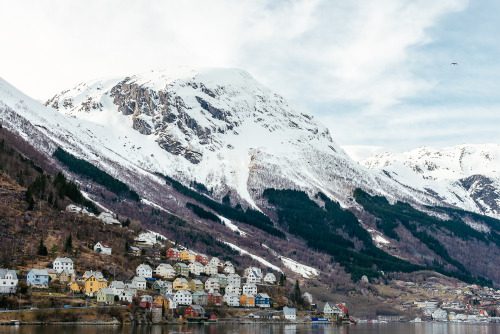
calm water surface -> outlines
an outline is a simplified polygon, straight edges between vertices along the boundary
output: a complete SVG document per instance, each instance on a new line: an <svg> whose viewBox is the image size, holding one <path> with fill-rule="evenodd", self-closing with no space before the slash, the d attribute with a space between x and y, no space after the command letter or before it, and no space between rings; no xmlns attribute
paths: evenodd
<svg viewBox="0 0 500 334"><path fill-rule="evenodd" d="M155 326L130 327L126 326L22 326L18 327L0 326L0 334L54 334L58 333L69 334L165 334L243 334L277 333L292 334L310 333L315 334L366 334L370 333L381 334L475 334L500 334L500 324L467 324L445 323L396 323L394 324L364 324L345 326L322 324L293 325L275 324L271 325L261 324L250 325L224 324L199 325Z"/></svg>

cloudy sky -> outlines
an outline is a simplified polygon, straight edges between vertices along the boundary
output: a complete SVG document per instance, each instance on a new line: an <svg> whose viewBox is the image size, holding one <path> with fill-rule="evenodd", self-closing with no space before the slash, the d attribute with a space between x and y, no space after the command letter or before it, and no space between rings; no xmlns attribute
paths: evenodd
<svg viewBox="0 0 500 334"><path fill-rule="evenodd" d="M247 70L258 80L314 114L328 127L339 144L358 154L380 150L402 151L425 145L439 147L470 143L500 142L500 64L499 21L500 4L499 0L414 0L379 0L375 1L305 0L285 1L267 0L99 1L44 1L0 0L0 76L33 97L43 100L77 83L104 76L129 75L155 68L183 66L234 67Z"/></svg>

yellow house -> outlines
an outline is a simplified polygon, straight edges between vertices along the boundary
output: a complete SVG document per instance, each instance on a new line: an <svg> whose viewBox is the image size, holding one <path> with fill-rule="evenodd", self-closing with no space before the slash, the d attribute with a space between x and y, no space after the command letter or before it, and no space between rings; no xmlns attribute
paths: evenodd
<svg viewBox="0 0 500 334"><path fill-rule="evenodd" d="M178 278L174 280L173 285L173 290L187 290L188 288L188 283L187 279L183 278Z"/></svg>
<svg viewBox="0 0 500 334"><path fill-rule="evenodd" d="M84 283L82 282L78 282L74 281L70 283L69 286L70 291L74 293L80 293L82 292L84 288Z"/></svg>
<svg viewBox="0 0 500 334"><path fill-rule="evenodd" d="M94 296L94 294L98 292L101 289L107 288L108 284L108 281L103 277L102 273L98 272L95 272L86 278L85 283L85 294L89 296Z"/></svg>
<svg viewBox="0 0 500 334"><path fill-rule="evenodd" d="M75 274L68 274L70 273L66 270L64 270L59 274L58 278L61 283L68 283L75 280Z"/></svg>
<svg viewBox="0 0 500 334"><path fill-rule="evenodd" d="M51 269L46 269L47 272L49 276L51 281L56 281L57 279L57 272L55 270Z"/></svg>
<svg viewBox="0 0 500 334"><path fill-rule="evenodd" d="M196 254L194 252L187 250L183 250L180 255L181 256L181 260L186 261L194 262L196 258Z"/></svg>
<svg viewBox="0 0 500 334"><path fill-rule="evenodd" d="M240 306L253 307L255 306L255 298L251 295L243 295L241 296L240 297Z"/></svg>
<svg viewBox="0 0 500 334"><path fill-rule="evenodd" d="M204 285L200 280L194 279L188 283L188 288L190 292L200 291L204 289Z"/></svg>

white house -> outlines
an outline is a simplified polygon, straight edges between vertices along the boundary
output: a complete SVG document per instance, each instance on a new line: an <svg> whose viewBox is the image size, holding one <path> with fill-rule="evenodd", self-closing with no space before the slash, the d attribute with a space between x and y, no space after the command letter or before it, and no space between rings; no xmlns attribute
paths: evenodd
<svg viewBox="0 0 500 334"><path fill-rule="evenodd" d="M241 278L238 274L234 273L232 274L228 274L227 277L227 284L230 284L236 286L241 286Z"/></svg>
<svg viewBox="0 0 500 334"><path fill-rule="evenodd" d="M195 275L199 276L203 271L204 273L204 267L201 263L197 262L191 262L188 266L190 272L194 274Z"/></svg>
<svg viewBox="0 0 500 334"><path fill-rule="evenodd" d="M277 279L274 273L267 273L263 279L265 283L272 284L276 284Z"/></svg>
<svg viewBox="0 0 500 334"><path fill-rule="evenodd" d="M146 290L146 280L144 277L140 276L134 276L132 280L132 284L136 286L137 290Z"/></svg>
<svg viewBox="0 0 500 334"><path fill-rule="evenodd" d="M0 269L0 293L7 294L11 293L15 293L18 285L18 279L15 271L14 270L4 269Z"/></svg>
<svg viewBox="0 0 500 334"><path fill-rule="evenodd" d="M100 252L102 254L107 255L111 255L112 253L112 248L108 244L101 242L97 242L94 246L94 251Z"/></svg>
<svg viewBox="0 0 500 334"><path fill-rule="evenodd" d="M190 292L186 290L178 290L174 295L174 301L179 305L188 305L192 304L192 296Z"/></svg>
<svg viewBox="0 0 500 334"><path fill-rule="evenodd" d="M331 305L327 302L324 307L324 308L323 312L325 316L329 316L336 315L340 316L343 314L342 310L338 307L334 305L333 306Z"/></svg>
<svg viewBox="0 0 500 334"><path fill-rule="evenodd" d="M231 293L229 294L234 294L238 296L241 295L241 287L238 285L234 285L230 284L226 286L225 291L226 294Z"/></svg>
<svg viewBox="0 0 500 334"><path fill-rule="evenodd" d="M220 282L215 278L210 278L205 281L205 288L206 290L210 290L210 289L218 291L220 288Z"/></svg>
<svg viewBox="0 0 500 334"><path fill-rule="evenodd" d="M169 264L165 264L163 263L159 265L158 266L155 271L156 274L164 278L174 278L176 273L175 272L174 268Z"/></svg>
<svg viewBox="0 0 500 334"><path fill-rule="evenodd" d="M209 263L210 264L205 265L204 270L205 274L209 275L209 276L217 274L218 271L217 266L214 266Z"/></svg>
<svg viewBox="0 0 500 334"><path fill-rule="evenodd" d="M245 269L245 275L247 284L248 283L261 283L263 276L262 277L262 272L260 268L252 267Z"/></svg>
<svg viewBox="0 0 500 334"><path fill-rule="evenodd" d="M57 257L53 262L53 269L59 274L64 270L66 270L71 276L74 272L73 264L74 265L72 258L62 257Z"/></svg>
<svg viewBox="0 0 500 334"><path fill-rule="evenodd" d="M284 307L283 308L283 314L285 319L295 321L296 319L296 308L294 307L290 307L286 306Z"/></svg>
<svg viewBox="0 0 500 334"><path fill-rule="evenodd" d="M239 300L239 296L235 294L229 293L226 292L226 293L223 298L223 301L229 306L233 306L237 307L240 306Z"/></svg>
<svg viewBox="0 0 500 334"><path fill-rule="evenodd" d="M133 299L133 293L127 290L123 290L118 296L120 301L125 301L131 303Z"/></svg>
<svg viewBox="0 0 500 334"><path fill-rule="evenodd" d="M227 274L231 274L235 273L235 268L232 266L226 266L223 271L225 271L223 272Z"/></svg>
<svg viewBox="0 0 500 334"><path fill-rule="evenodd" d="M125 289L125 285L123 281L114 281L107 287L113 290L114 295L118 295L119 296Z"/></svg>
<svg viewBox="0 0 500 334"><path fill-rule="evenodd" d="M222 265L222 263L217 257L213 257L209 262L209 264L211 264L213 266L217 267Z"/></svg>
<svg viewBox="0 0 500 334"><path fill-rule="evenodd" d="M260 268L256 267L249 267L244 270L244 276L246 277L252 272L256 274L256 276L263 277L262 270Z"/></svg>
<svg viewBox="0 0 500 334"><path fill-rule="evenodd" d="M250 295L255 296L257 293L257 287L255 284L251 283L248 283L244 285L242 289L242 293L245 295Z"/></svg>
<svg viewBox="0 0 500 334"><path fill-rule="evenodd" d="M141 277L148 278L152 278L152 274L153 270L152 269L149 265L145 264L140 264L136 269L136 275Z"/></svg>

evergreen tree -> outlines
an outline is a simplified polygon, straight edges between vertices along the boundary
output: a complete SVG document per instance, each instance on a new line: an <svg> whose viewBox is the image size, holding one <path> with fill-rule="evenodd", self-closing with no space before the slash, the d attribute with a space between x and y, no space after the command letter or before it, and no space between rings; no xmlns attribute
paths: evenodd
<svg viewBox="0 0 500 334"><path fill-rule="evenodd" d="M48 251L43 241L43 236L40 241L39 247L37 253L37 255L44 256L48 255Z"/></svg>
<svg viewBox="0 0 500 334"><path fill-rule="evenodd" d="M70 234L66 239L64 248L64 252L68 253L72 251L72 235Z"/></svg>

